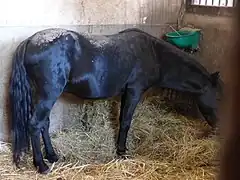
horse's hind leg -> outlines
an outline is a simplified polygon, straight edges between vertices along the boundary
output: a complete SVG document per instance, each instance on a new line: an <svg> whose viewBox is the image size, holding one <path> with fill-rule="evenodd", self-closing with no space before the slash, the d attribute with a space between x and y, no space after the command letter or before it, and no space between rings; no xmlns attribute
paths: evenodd
<svg viewBox="0 0 240 180"><path fill-rule="evenodd" d="M46 155L45 158L51 163L57 162L59 158L58 157L53 148L50 137L49 132L49 130L50 120L48 116L47 119L44 125L44 126L41 131L43 140L44 142Z"/></svg>
<svg viewBox="0 0 240 180"><path fill-rule="evenodd" d="M38 70L33 76L35 75L34 80L36 81L37 91L39 98L34 110L33 115L29 123L29 129L31 137L32 148L33 152L33 161L34 165L38 168L39 173L46 173L50 170L43 160L40 144L40 137L41 133L42 133L46 151L47 155L49 161L56 161L58 157L55 157L55 153L53 150L52 146L48 132L49 128L49 117L51 110L57 99L62 93L67 82L67 76L68 78L67 72L62 69L61 68L57 69L58 75L52 70L47 68L47 66L43 66L45 70L40 66L42 69ZM54 76L56 78L50 78ZM45 72L41 73L38 72Z"/></svg>
<svg viewBox="0 0 240 180"><path fill-rule="evenodd" d="M29 128L31 136L31 140L33 153L33 163L40 173L48 173L49 169L48 167L43 160L43 158L40 145L40 136L41 132L47 133L44 131L48 130L47 131L49 130L44 128L49 127L47 124L49 119L48 118L51 110L57 98L56 97L54 98L49 99L51 100L45 99L41 99L39 103L37 105L33 114L33 116L29 123ZM52 147L49 146L50 139L47 139L45 135L44 142L47 146L47 149L51 150Z"/></svg>

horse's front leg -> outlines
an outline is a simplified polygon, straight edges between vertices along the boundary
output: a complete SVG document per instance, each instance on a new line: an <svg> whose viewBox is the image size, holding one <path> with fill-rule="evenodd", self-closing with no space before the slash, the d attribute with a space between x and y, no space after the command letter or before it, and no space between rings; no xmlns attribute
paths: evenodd
<svg viewBox="0 0 240 180"><path fill-rule="evenodd" d="M126 141L128 133L128 131L130 127L133 115L136 107L140 100L142 92L138 88L134 87L127 87L121 99L121 105L119 121L120 121L120 126L118 138L117 143L117 155L122 156L126 154Z"/></svg>

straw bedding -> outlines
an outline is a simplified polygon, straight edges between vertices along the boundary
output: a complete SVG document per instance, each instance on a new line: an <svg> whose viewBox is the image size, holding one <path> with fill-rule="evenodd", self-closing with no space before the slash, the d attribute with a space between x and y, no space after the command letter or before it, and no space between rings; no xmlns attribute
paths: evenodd
<svg viewBox="0 0 240 180"><path fill-rule="evenodd" d="M96 180L104 180L102 179L115 180L129 179L136 180L154 180L158 179L175 180L204 180L216 179L214 177L218 170L218 162L216 157L219 147L218 139L213 135L205 135L209 130L208 125L204 122L199 120L188 118L177 113L166 107L159 97L151 97L146 99L137 106L127 141L128 153L130 157L125 160L115 158L115 140L118 129L118 121L116 121L119 111L112 111L112 105L116 106L115 109L119 109L119 103L113 100L103 101L96 101L92 104L85 104L82 111L86 113L79 117L81 120L77 122L71 127L63 130L52 136L52 140L57 152L60 156L60 161L52 166L52 172L48 175L38 175L32 165L31 155L27 155L21 169L15 169L11 161L11 152L8 144L2 144L0 150L0 179L17 179L21 180L30 179L79 180L83 179Z"/></svg>

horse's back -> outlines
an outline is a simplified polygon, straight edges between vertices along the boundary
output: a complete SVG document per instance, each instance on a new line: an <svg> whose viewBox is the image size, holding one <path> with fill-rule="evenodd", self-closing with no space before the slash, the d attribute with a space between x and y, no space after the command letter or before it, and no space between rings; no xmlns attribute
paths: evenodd
<svg viewBox="0 0 240 180"><path fill-rule="evenodd" d="M143 54L147 54L142 52L138 43L139 35L134 33L119 34L105 35L90 35L84 36L80 35L82 39L87 40L87 44L84 52L82 52L82 56L77 60L73 66L72 71L71 82L68 87L68 91L77 91L78 88L82 90L80 95L90 98L98 98L118 95L118 94L122 92L126 85L127 84L138 83L138 86L147 86L145 82L147 81L148 77L142 75L145 67L147 66L143 64L146 63L147 59L143 60ZM83 88L87 88L84 91L87 93L83 93ZM149 65L150 58L148 63Z"/></svg>
<svg viewBox="0 0 240 180"><path fill-rule="evenodd" d="M43 77L41 77L44 72L45 78L55 77L59 77L58 72L64 72L62 75L67 82L65 90L76 94L83 97L92 98L100 98L118 95L122 91L126 84L137 82L139 86L144 86L143 82L146 82L148 78L142 76L138 78L141 73L143 73L147 66L145 63L148 57L148 66L150 61L149 54L143 53L141 48L144 46L138 44L143 43L143 39L139 38L139 33L127 33L108 35L93 35L82 33L78 33L63 29L53 28L55 29L47 29L36 33L30 38L27 53L28 54L26 63L32 65L30 71L35 73L38 72L39 76L35 77L42 81ZM38 66L33 65L38 64Z"/></svg>
<svg viewBox="0 0 240 180"><path fill-rule="evenodd" d="M145 88L157 83L164 87L187 91L201 91L203 82L201 75L204 74L198 64L190 61L188 56L182 54L171 46L141 30L135 29L127 29L115 34L107 35L92 35L83 33L79 33L64 29L55 28L51 29L47 29L38 32L29 38L29 45L27 51L27 64L38 64L38 66L32 66L30 71L34 72L45 73L46 77L58 76L55 72L64 72L64 78L67 83L69 91L80 92L84 96L94 97L109 96L115 95L121 91L127 83L136 83ZM161 48L156 48L156 44L160 44Z"/></svg>

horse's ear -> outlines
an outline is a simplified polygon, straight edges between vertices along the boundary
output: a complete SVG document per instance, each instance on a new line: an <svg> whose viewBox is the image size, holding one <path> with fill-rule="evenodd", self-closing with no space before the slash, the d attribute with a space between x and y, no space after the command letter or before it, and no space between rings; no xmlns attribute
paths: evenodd
<svg viewBox="0 0 240 180"><path fill-rule="evenodd" d="M217 71L213 73L212 72L211 77L214 79L219 79L220 75L220 73L221 72Z"/></svg>
<svg viewBox="0 0 240 180"><path fill-rule="evenodd" d="M217 71L213 73L212 72L211 77L212 83L216 85L220 77L220 73L221 72Z"/></svg>

